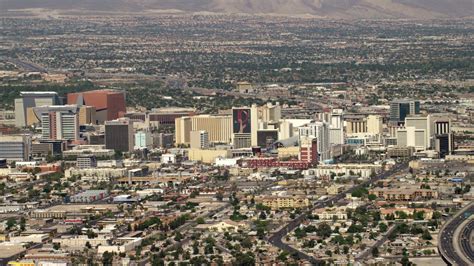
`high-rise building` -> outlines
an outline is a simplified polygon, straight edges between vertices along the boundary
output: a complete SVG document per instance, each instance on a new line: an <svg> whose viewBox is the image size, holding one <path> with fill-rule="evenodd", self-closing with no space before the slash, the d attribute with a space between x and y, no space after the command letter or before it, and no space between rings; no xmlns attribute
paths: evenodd
<svg viewBox="0 0 474 266"><path fill-rule="evenodd" d="M279 138L278 137L278 130L276 129L259 129L257 132L257 146L261 147L262 148L268 148L272 146Z"/></svg>
<svg viewBox="0 0 474 266"><path fill-rule="evenodd" d="M82 125L93 124L97 124L96 113L96 108L92 106L81 106L79 110L79 124Z"/></svg>
<svg viewBox="0 0 474 266"><path fill-rule="evenodd" d="M330 141L329 124L325 122L318 121L306 125L299 128L299 133L300 137L312 137L317 139L318 157L318 161L323 161L331 159L331 148Z"/></svg>
<svg viewBox="0 0 474 266"><path fill-rule="evenodd" d="M309 162L313 164L317 164L318 162L318 154L317 143L317 139L312 137L308 137L302 136L300 139L300 153L299 158L301 161L305 161Z"/></svg>
<svg viewBox="0 0 474 266"><path fill-rule="evenodd" d="M318 114L318 120L321 121L329 123L330 137L330 144L335 145L340 145L344 144L344 113L342 109L333 109L331 110L326 110L325 112L319 113Z"/></svg>
<svg viewBox="0 0 474 266"><path fill-rule="evenodd" d="M428 144L426 143L427 137L426 130L424 129L417 129L416 127L410 126L408 127L403 127L398 129L397 132L397 146L402 147L413 147L417 150L424 150L426 149Z"/></svg>
<svg viewBox="0 0 474 266"><path fill-rule="evenodd" d="M369 115L367 118L367 133L374 134L382 134L383 132L383 120L381 116L379 115Z"/></svg>
<svg viewBox="0 0 474 266"><path fill-rule="evenodd" d="M29 161L31 157L31 136L27 135L10 135L6 136L0 136L0 158L6 159L10 162L15 161Z"/></svg>
<svg viewBox="0 0 474 266"><path fill-rule="evenodd" d="M347 134L354 134L363 133L367 133L368 128L367 125L367 119L364 117L352 117L354 118L350 118L346 119L346 130Z"/></svg>
<svg viewBox="0 0 474 266"><path fill-rule="evenodd" d="M232 108L232 131L233 133L232 138L234 148L247 148L258 145L257 133L258 129L258 108L256 105L252 105L252 107L244 107Z"/></svg>
<svg viewBox="0 0 474 266"><path fill-rule="evenodd" d="M413 115L411 116L407 116L405 119L405 127L408 128L412 127L416 130L418 138L420 137L421 133L420 131L424 131L424 137L423 146L421 145L421 141L416 141L416 143L415 147L420 147L418 148L424 147L424 149L427 149L432 147L431 138L432 140L432 133L429 126L430 122L430 118L429 116L417 115Z"/></svg>
<svg viewBox="0 0 474 266"><path fill-rule="evenodd" d="M173 146L174 140L174 134L168 133L159 133L153 135L153 145L154 147L165 148L169 148Z"/></svg>
<svg viewBox="0 0 474 266"><path fill-rule="evenodd" d="M84 106L83 105L95 107L96 111L96 121L101 124L108 120L112 120L116 119L125 115L126 111L125 98L125 94L123 91L109 90L96 90L92 91L83 92L75 93L69 93L67 96L67 100L68 104L76 104L80 106Z"/></svg>
<svg viewBox="0 0 474 266"><path fill-rule="evenodd" d="M191 131L206 131L209 136L209 143L230 143L232 138L232 117L228 115L197 115L189 117L189 116L184 117L176 118L175 123L175 138L176 144L190 144L190 135Z"/></svg>
<svg viewBox="0 0 474 266"><path fill-rule="evenodd" d="M277 123L281 118L281 107L279 103L277 102L274 106L272 103L268 103L260 107L258 107L258 113L259 111L258 119L266 123Z"/></svg>
<svg viewBox="0 0 474 266"><path fill-rule="evenodd" d="M230 143L232 135L232 120L231 116L225 115L200 115L196 116L191 116L191 127L192 131L206 131L209 136L209 142L216 143Z"/></svg>
<svg viewBox="0 0 474 266"><path fill-rule="evenodd" d="M450 118L442 114L435 114L430 116L430 120L431 124L430 126L432 131L431 131L434 136L434 147L436 151L438 151L440 157L443 158L447 155L451 154L454 149L454 144L453 135L451 131L451 123Z"/></svg>
<svg viewBox="0 0 474 266"><path fill-rule="evenodd" d="M78 116L79 109L77 105L65 105L63 106L47 106L37 107L33 109L35 114L39 119L41 123L42 133L42 139L47 140L64 140L75 141L79 139L79 114Z"/></svg>
<svg viewBox="0 0 474 266"><path fill-rule="evenodd" d="M190 144L190 133L192 130L192 124L191 117L181 117L175 119L175 141L177 145L183 144L188 145Z"/></svg>
<svg viewBox="0 0 474 266"><path fill-rule="evenodd" d="M209 148L209 135L207 131L203 130L198 130L200 131L191 131L190 134L190 148L193 149L205 149Z"/></svg>
<svg viewBox="0 0 474 266"><path fill-rule="evenodd" d="M278 135L279 133L279 139L287 139L293 137L293 125L290 121L286 120L281 120L279 126L279 130Z"/></svg>
<svg viewBox="0 0 474 266"><path fill-rule="evenodd" d="M396 100L390 103L390 121L396 123L394 122L399 123L405 121L406 116L420 114L420 102L417 100Z"/></svg>
<svg viewBox="0 0 474 266"><path fill-rule="evenodd" d="M15 99L15 123L17 127L24 127L28 125L31 125L35 122L37 122L34 117L31 108L48 105L56 105L61 104L57 92L20 92L20 98ZM28 121L28 113L30 113L30 117L32 121Z"/></svg>
<svg viewBox="0 0 474 266"><path fill-rule="evenodd" d="M153 146L153 140L151 134L151 132L147 131L140 131L135 133L135 141L134 146L135 144L135 149L151 149Z"/></svg>
<svg viewBox="0 0 474 266"><path fill-rule="evenodd" d="M133 128L133 122L126 118L121 118L119 119L105 122L105 143L106 149L112 149L117 151L126 152L132 152L134 147Z"/></svg>

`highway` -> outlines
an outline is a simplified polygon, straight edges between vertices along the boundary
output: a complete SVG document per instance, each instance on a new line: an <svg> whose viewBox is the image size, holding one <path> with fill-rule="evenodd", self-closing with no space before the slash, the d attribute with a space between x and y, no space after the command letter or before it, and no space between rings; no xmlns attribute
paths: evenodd
<svg viewBox="0 0 474 266"><path fill-rule="evenodd" d="M24 71L36 72L45 73L49 72L44 68L36 64L29 62L23 60L18 58L3 58L1 59L9 62L13 64L17 67L26 70Z"/></svg>
<svg viewBox="0 0 474 266"><path fill-rule="evenodd" d="M472 242L471 240L473 235L474 225L474 220L468 220L466 224L462 229L462 232L460 237L460 241L461 251L463 252L464 256L468 258L470 261L471 265L474 264L474 252L472 248Z"/></svg>
<svg viewBox="0 0 474 266"><path fill-rule="evenodd" d="M324 262L313 257L303 252L296 249L285 243L283 243L282 238L299 226L303 221L307 219L308 214L312 213L313 210L326 207L337 202L345 197L347 193L351 193L359 188L364 187L386 178L400 171L408 168L408 163L404 162L395 166L388 171L384 172L377 176L358 185L354 186L347 190L339 194L322 201L315 203L311 209L297 217L285 226L268 238L269 243L291 254L297 254L299 258L305 260L309 262L313 265L320 265L324 263Z"/></svg>
<svg viewBox="0 0 474 266"><path fill-rule="evenodd" d="M472 215L474 212L474 202L472 202L458 212L449 220L442 227L439 234L438 245L438 249L444 260L450 265L455 265L464 266L473 265L474 259L472 248L470 244L470 238L473 227ZM466 226L462 225L466 223Z"/></svg>

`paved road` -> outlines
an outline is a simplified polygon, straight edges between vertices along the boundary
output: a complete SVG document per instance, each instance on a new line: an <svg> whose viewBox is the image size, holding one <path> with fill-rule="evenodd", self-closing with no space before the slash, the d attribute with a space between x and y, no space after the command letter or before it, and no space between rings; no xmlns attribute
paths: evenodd
<svg viewBox="0 0 474 266"><path fill-rule="evenodd" d="M313 210L326 207L344 198L347 193L351 193L355 190L359 188L364 187L386 178L394 174L395 173L408 168L408 163L404 163L397 165L390 170L382 173L375 177L358 185L352 187L344 192L339 194L320 202L317 202L309 211L302 214L283 227L267 239L273 245L291 254L297 254L299 258L308 261L314 265L319 265L323 264L323 261L317 259L301 251L296 249L285 243L283 243L282 238L292 231L302 223Z"/></svg>
<svg viewBox="0 0 474 266"><path fill-rule="evenodd" d="M393 224L385 233L380 240L376 241L371 247L369 247L361 253L356 256L356 261L361 261L368 257L371 252L373 248L378 248L386 241L387 241L389 235L395 230L396 226L396 224Z"/></svg>
<svg viewBox="0 0 474 266"><path fill-rule="evenodd" d="M474 265L474 252L472 248L472 245L471 236L473 236L474 230L474 220L469 220L465 222L467 222L462 229L460 237L459 236L460 242L460 247L463 254L468 260L469 258L469 263L471 263L471 265Z"/></svg>
<svg viewBox="0 0 474 266"><path fill-rule="evenodd" d="M44 68L38 65L21 59L15 58L2 58L5 60L13 64L19 68L26 70L26 71L35 72L47 73L48 72L47 69Z"/></svg>
<svg viewBox="0 0 474 266"><path fill-rule="evenodd" d="M465 266L472 265L469 257L465 256L463 252L458 247L463 247L463 243L462 239L467 237L463 234L471 231L459 230L458 229L474 212L474 202L472 202L462 209L443 225L442 229L440 230L438 242L438 249L444 260L450 265L454 265ZM472 250L469 246L467 254L471 254ZM459 241L462 243L455 243L455 241ZM467 236L468 239L471 236Z"/></svg>

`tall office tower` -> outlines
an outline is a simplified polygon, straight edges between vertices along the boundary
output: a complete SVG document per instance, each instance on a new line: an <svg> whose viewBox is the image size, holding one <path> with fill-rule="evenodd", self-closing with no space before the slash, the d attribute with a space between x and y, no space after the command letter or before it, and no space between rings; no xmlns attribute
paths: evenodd
<svg viewBox="0 0 474 266"><path fill-rule="evenodd" d="M454 144L453 135L451 131L451 122L449 118L443 115L430 115L431 126L432 130L432 134L434 134L434 146L435 150L439 153L440 157L443 158L447 155L451 154L454 149Z"/></svg>
<svg viewBox="0 0 474 266"><path fill-rule="evenodd" d="M0 158L5 159L10 162L15 161L29 161L31 158L31 136L27 135L12 135L4 136L0 135Z"/></svg>
<svg viewBox="0 0 474 266"><path fill-rule="evenodd" d="M303 137L312 137L317 139L318 161L323 161L331 159L331 148L330 141L329 124L325 122L314 122L306 125L299 128L299 134L300 138Z"/></svg>
<svg viewBox="0 0 474 266"><path fill-rule="evenodd" d="M266 123L277 123L281 118L281 107L279 103L277 102L274 106L272 103L268 103L258 108L259 112L258 119Z"/></svg>
<svg viewBox="0 0 474 266"><path fill-rule="evenodd" d="M367 118L367 132L373 134L382 134L383 132L383 120L381 116L379 115L369 115Z"/></svg>
<svg viewBox="0 0 474 266"><path fill-rule="evenodd" d="M258 109L256 105L252 105L252 107L245 107L233 108L232 111L233 134L232 137L234 148L247 148L258 145L257 133L258 127Z"/></svg>
<svg viewBox="0 0 474 266"><path fill-rule="evenodd" d="M95 90L93 91L82 92L76 93L69 93L67 96L67 100L68 104L76 104L80 106L86 105L87 106L91 106L96 108L96 118L97 122L101 124L108 120L112 120L116 119L125 115L126 111L125 98L125 94L123 91L109 90Z"/></svg>
<svg viewBox="0 0 474 266"><path fill-rule="evenodd" d="M118 118L120 119L105 122L105 143L106 149L112 149L117 151L126 152L132 152L134 147L133 130L133 122L126 118Z"/></svg>
<svg viewBox="0 0 474 266"><path fill-rule="evenodd" d="M318 113L318 120L321 121L329 123L330 137L330 143L334 145L340 145L344 144L344 131L343 114L344 114L342 109L333 109L331 110L326 110L326 111L322 113Z"/></svg>
<svg viewBox="0 0 474 266"><path fill-rule="evenodd" d="M42 129L42 139L47 140L64 140L75 141L79 139L79 119L78 114L79 108L75 105L67 105L65 106L47 106L34 108L35 114L40 118Z"/></svg>
<svg viewBox="0 0 474 266"><path fill-rule="evenodd" d="M175 141L177 145L182 145L180 144L189 145L190 143L190 133L192 130L192 124L191 117L181 117L175 119Z"/></svg>
<svg viewBox="0 0 474 266"><path fill-rule="evenodd" d="M209 136L208 132L203 130L198 130L200 131L191 131L190 136L191 141L190 142L190 147L193 149L205 149L209 148Z"/></svg>
<svg viewBox="0 0 474 266"><path fill-rule="evenodd" d="M279 139L287 139L293 137L293 124L290 122L286 120L281 120L280 124L279 125L279 130L278 135L279 133Z"/></svg>
<svg viewBox="0 0 474 266"><path fill-rule="evenodd" d="M135 149L151 149L153 146L153 140L151 134L151 132L147 131L141 131L135 133L135 140L134 144Z"/></svg>
<svg viewBox="0 0 474 266"><path fill-rule="evenodd" d="M317 140L316 138L304 136L300 138L300 160L309 162L313 164L317 164L318 162L318 157Z"/></svg>
<svg viewBox="0 0 474 266"><path fill-rule="evenodd" d="M390 121L394 123L401 123L406 120L405 119L407 116L412 115L420 114L420 102L417 100L396 100L390 103Z"/></svg>
<svg viewBox="0 0 474 266"><path fill-rule="evenodd" d="M20 92L20 98L15 99L15 123L17 127L23 127L34 124L36 121L34 115L31 115L30 117L32 121L28 121L28 113L32 114L32 108L40 106L49 105L55 105L60 104L60 101L57 92Z"/></svg>

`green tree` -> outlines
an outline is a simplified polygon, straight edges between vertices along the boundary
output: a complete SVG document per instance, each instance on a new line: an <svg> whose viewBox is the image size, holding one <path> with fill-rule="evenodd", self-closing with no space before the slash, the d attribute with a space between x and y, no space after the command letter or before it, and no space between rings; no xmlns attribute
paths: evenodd
<svg viewBox="0 0 474 266"><path fill-rule="evenodd" d="M114 254L107 251L105 251L102 256L102 262L104 266L114 265L113 264L113 260Z"/></svg>
<svg viewBox="0 0 474 266"><path fill-rule="evenodd" d="M7 219L6 225L6 229L9 230L13 228L15 225L16 227L17 222L15 218L11 217Z"/></svg>
<svg viewBox="0 0 474 266"><path fill-rule="evenodd" d="M379 256L379 251L377 247L373 247L375 248L372 248L371 253L372 253L372 257L373 257L375 258Z"/></svg>

